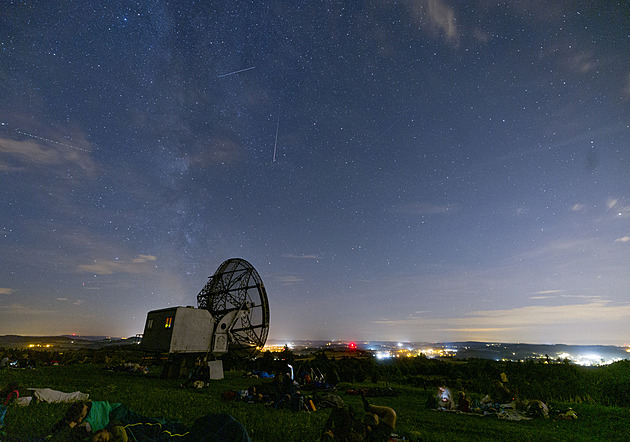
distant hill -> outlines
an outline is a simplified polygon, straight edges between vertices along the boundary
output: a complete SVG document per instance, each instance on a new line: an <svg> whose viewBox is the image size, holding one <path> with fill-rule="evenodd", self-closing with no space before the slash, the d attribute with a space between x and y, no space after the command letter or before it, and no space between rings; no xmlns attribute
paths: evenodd
<svg viewBox="0 0 630 442"><path fill-rule="evenodd" d="M114 338L103 336L31 336L9 335L0 336L0 347L8 348L25 349L31 348L41 350L45 349L58 350L64 350L86 348L100 348L104 346L111 345L130 344L135 343L135 338L124 339L119 337Z"/></svg>

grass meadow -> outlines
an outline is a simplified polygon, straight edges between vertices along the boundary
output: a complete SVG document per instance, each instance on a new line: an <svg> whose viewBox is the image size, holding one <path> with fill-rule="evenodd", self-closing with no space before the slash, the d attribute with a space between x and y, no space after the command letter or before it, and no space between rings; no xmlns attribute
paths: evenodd
<svg viewBox="0 0 630 442"><path fill-rule="evenodd" d="M189 426L197 417L210 413L227 412L244 424L253 441L317 441L330 411L325 409L314 412L279 410L264 405L221 400L221 393L227 390L239 390L268 381L244 377L242 372L227 371L223 380L215 381L207 388L197 390L179 388L181 380L161 380L158 366L147 375L107 371L100 365L85 364L69 366L45 366L34 369L5 369L0 371L0 384L3 388L9 381L19 382L21 395L25 394L27 388L50 388L66 392L79 391L90 394L90 399L122 403L132 410L146 416L176 419ZM463 415L425 409L426 398L435 392L402 385L388 385L400 391L399 396L370 398L371 403L390 406L396 410L398 419L395 431L401 439L421 441L507 441L518 440L563 441L630 440L630 411L626 408L580 403L548 403L550 407L564 411L570 406L578 413L578 420L537 419L524 421L509 421L474 415ZM23 407L11 405L6 415L3 440L20 441L36 440L46 435L49 428L63 416L68 405L39 403ZM362 410L360 397L343 393L349 389L384 385L366 382L361 384L339 384L338 395L357 410Z"/></svg>

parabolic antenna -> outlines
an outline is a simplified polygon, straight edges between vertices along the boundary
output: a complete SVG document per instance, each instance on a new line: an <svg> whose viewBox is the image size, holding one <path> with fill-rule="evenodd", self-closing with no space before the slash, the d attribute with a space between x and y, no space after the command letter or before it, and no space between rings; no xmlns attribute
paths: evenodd
<svg viewBox="0 0 630 442"><path fill-rule="evenodd" d="M249 310L246 314L238 316L230 331L229 352L244 357L253 357L265 346L269 328L269 308L267 294L262 280L257 272L249 262L239 258L232 258L223 262L197 296L198 308L209 310L212 316L219 323L224 316L232 311Z"/></svg>

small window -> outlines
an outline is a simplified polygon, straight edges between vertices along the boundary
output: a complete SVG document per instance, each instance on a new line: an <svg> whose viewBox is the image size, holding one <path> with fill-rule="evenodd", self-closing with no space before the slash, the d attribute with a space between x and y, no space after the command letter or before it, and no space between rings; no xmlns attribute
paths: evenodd
<svg viewBox="0 0 630 442"><path fill-rule="evenodd" d="M172 326L173 317L167 317L165 323L165 328L171 328Z"/></svg>
<svg viewBox="0 0 630 442"><path fill-rule="evenodd" d="M151 329L153 324L153 318L149 318L151 319L147 319L146 329L147 327L147 329Z"/></svg>

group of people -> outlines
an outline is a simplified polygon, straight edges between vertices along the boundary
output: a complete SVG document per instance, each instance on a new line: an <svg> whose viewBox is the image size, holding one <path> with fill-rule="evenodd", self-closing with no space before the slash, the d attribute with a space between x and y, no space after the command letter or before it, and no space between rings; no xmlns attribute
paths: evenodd
<svg viewBox="0 0 630 442"><path fill-rule="evenodd" d="M227 414L219 414L207 415L197 419L190 428L178 422L142 416L130 410L122 404L103 401L81 401L71 404L63 418L50 430L47 440L74 440L100 442L125 442L134 440L153 441L164 441L176 439L180 441L205 441L216 440L242 442L251 441L244 427ZM346 406L340 398L334 405L321 436L322 440L389 441L397 420L396 412L390 407L372 404L362 395L362 399L364 411L363 415L355 413L351 406ZM275 376L272 384L278 407L293 405L296 395L301 395L298 384L287 374L280 374ZM255 399L261 397L254 386L247 390L247 396Z"/></svg>
<svg viewBox="0 0 630 442"><path fill-rule="evenodd" d="M51 401L55 402L72 402L65 414L47 433L44 439L54 441L91 441L95 442L160 441L176 440L181 442L216 441L251 442L244 426L227 413L207 414L196 419L189 428L178 421L143 416L131 410L122 404L103 401L78 400L73 396L64 401ZM18 383L12 382L0 391L0 440L8 406L20 398L20 389ZM44 390L57 391L48 389L33 389Z"/></svg>
<svg viewBox="0 0 630 442"><path fill-rule="evenodd" d="M273 406L273 408L282 409L290 409L294 411L308 410L306 403L307 399L301 391L301 386L297 381L292 378L290 373L281 372L269 377L272 380L257 386L252 384L245 390L234 391L230 389L222 394L222 400L240 400L249 403L260 403Z"/></svg>
<svg viewBox="0 0 630 442"><path fill-rule="evenodd" d="M455 401L449 388L443 386L439 386L436 395L429 397L427 404L427 408L434 408L440 410L455 410L467 413L471 411L471 401L464 391L458 391L457 401Z"/></svg>
<svg viewBox="0 0 630 442"><path fill-rule="evenodd" d="M509 388L507 376L502 372L498 379L493 380L488 393L482 398L471 403L471 399L463 391L459 391L456 400L452 396L450 389L445 386L438 387L437 392L427 400L427 408L448 411L456 411L466 413L474 412L491 415L495 415L500 418L515 420L538 418L548 418L550 413L549 407L543 402L539 400L520 400L515 392ZM574 412L568 417L575 419ZM563 414L558 417L563 418Z"/></svg>
<svg viewBox="0 0 630 442"><path fill-rule="evenodd" d="M471 404L471 400L463 390L458 392L456 400L453 396L449 388L445 386L438 386L436 395L428 397L427 404L427 408L450 411L459 411L467 413L472 411ZM507 376L502 372L499 378L492 381L489 393L482 398L478 403L483 407L499 407L502 405L513 403L517 399L516 394L509 389L507 385Z"/></svg>

